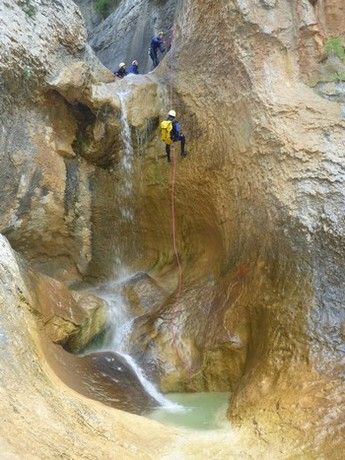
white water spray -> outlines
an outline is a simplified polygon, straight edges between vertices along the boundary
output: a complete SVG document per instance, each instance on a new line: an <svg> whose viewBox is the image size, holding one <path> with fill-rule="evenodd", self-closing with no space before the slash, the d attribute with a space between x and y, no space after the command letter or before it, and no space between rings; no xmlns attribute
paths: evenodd
<svg viewBox="0 0 345 460"><path fill-rule="evenodd" d="M132 144L131 131L128 119L127 100L130 94L130 91L122 91L117 93L120 101L121 107L121 122L122 128L121 133L123 145L123 153L120 164L120 167L122 175L122 193L127 197L131 194L132 190L132 180L131 174L133 167L134 152Z"/></svg>
<svg viewBox="0 0 345 460"><path fill-rule="evenodd" d="M182 406L171 401L164 397L156 388L146 377L141 369L130 355L123 353L118 352L119 355L123 357L135 373L138 379L142 385L145 389L147 393L163 407L172 411L178 411L183 410Z"/></svg>
<svg viewBox="0 0 345 460"><path fill-rule="evenodd" d="M132 314L126 300L121 292L125 283L129 281L132 276L128 274L123 274L117 281L104 287L101 287L96 290L96 294L105 300L109 306L109 323L111 330L111 336L108 344L104 346L103 351L111 351L116 353L122 357L127 363L140 382L147 393L161 406L174 412L183 410L182 406L164 397L148 379L144 372L131 356L127 353L128 347L128 343L132 329L133 324L136 317Z"/></svg>

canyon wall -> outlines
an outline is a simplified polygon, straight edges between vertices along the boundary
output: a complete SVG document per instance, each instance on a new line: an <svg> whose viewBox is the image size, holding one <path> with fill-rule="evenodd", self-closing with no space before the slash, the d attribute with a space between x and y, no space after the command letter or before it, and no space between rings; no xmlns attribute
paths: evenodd
<svg viewBox="0 0 345 460"><path fill-rule="evenodd" d="M90 198L89 182L93 167L77 157L74 150L77 122L68 101L51 88L50 81L74 63L79 67L80 80L108 80L113 77L95 59L86 41L86 36L79 11L72 3L67 11L65 4L51 5L47 2L32 3L31 9L23 3L9 2L1 5L2 24L0 38L3 45L1 49L1 82L2 86L0 102L1 110L1 177L2 189L0 229L10 240L14 247L49 273L56 274L63 279L77 279L86 269L91 256L90 213Z"/></svg>
<svg viewBox="0 0 345 460"><path fill-rule="evenodd" d="M94 7L91 3L84 0L78 0L74 3L79 4L89 26L89 42L100 61L110 69L117 70L119 63L125 61L128 67L133 60L138 60L140 73L145 73L152 70L152 62L148 55L148 51L152 36L163 30L166 34L165 39L168 46L171 41L174 31L173 27L175 14L179 13L178 0L155 0L151 1L143 0L136 1L126 0L119 1L117 7L105 19L100 21L94 14ZM93 17L98 24L94 27L90 26Z"/></svg>
<svg viewBox="0 0 345 460"><path fill-rule="evenodd" d="M263 0L218 2L187 0L181 3L172 48L155 74L113 82L113 75L98 62L88 44L80 13L71 0L53 3L43 0L26 3L10 1L0 6L3 25L0 31L1 49L1 205L0 230L35 269L69 282L88 278L97 281L116 275L117 257L127 270L148 272L162 294L161 302L152 304L136 322L133 333L133 352L167 391L232 390L228 414L233 423L270 447L280 441L282 458L290 448L310 454L336 458L343 442L343 414L344 268L344 123L340 103L322 98L303 82L317 75L324 31L341 30L338 16L308 2ZM65 445L67 427L72 427L79 443L73 454L94 458L95 451L106 457L115 443L121 454L151 458L169 444L173 432L153 424L157 438L144 430L142 436L127 430L134 419L140 432L147 422L121 414L99 407L63 389L63 398L39 351L33 318L20 309L17 317L18 292L15 283L21 277L7 243L3 240L4 258L13 262L14 271L5 265L1 269L2 305L7 307L3 325L8 337L1 360L7 370L2 408L21 435L17 445L9 424L3 426L2 443L9 452L21 453L19 445L28 442L33 453L39 443L34 434L46 431L46 420L59 420L49 426L49 439L57 446ZM170 107L176 109L187 138L188 158L177 158L176 193L177 244L183 271L181 294L177 288L178 274L172 240L171 196L171 169L156 133L159 119ZM134 149L130 176L124 172L121 112L126 108ZM114 48L115 59L125 48L122 41L133 43L125 28ZM151 20L141 13L137 51L144 42L141 38ZM27 412L33 389L37 412L34 425ZM103 25L118 28L120 10L116 10ZM12 385L17 380L21 398L11 406ZM132 6L137 19L136 2L123 2L119 8ZM46 457L50 446L42 444L39 456ZM136 30L134 17L123 23ZM57 456L73 448L69 445L58 449ZM101 425L102 444L94 437ZM130 197L125 193L128 180L132 185ZM148 12L153 3L139 2ZM312 13L311 24L300 20ZM123 103L119 93L132 95ZM19 335L13 349L9 338ZM137 57L127 48L126 59ZM27 359L23 360L21 350L26 349ZM113 59L113 50L103 61Z"/></svg>
<svg viewBox="0 0 345 460"><path fill-rule="evenodd" d="M341 359L343 355L344 293L343 261L344 243L344 219L340 210L344 207L344 164L342 156L345 124L340 104L324 100L302 82L304 69L300 59L301 45L300 29L296 27L298 2L232 2L224 3L186 1L176 27L176 39L169 55L158 71L158 77L167 90L167 107L176 109L186 135L189 155L185 160L178 160L176 201L179 252L183 267L183 291L181 296L173 295L156 311L138 320L133 349L148 365L157 362L162 385L166 390L187 389L233 389L229 416L241 425L252 422L268 440L279 425L306 448L321 443L325 449L341 445L343 428L340 408L344 403ZM145 187L139 208L143 253L155 255L154 276L168 284L174 262L171 234L169 171L149 158L148 149L144 177Z"/></svg>

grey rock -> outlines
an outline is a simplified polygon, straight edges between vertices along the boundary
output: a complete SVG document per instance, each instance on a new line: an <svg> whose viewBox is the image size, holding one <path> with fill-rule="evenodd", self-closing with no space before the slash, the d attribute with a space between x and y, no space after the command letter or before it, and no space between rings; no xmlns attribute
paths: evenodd
<svg viewBox="0 0 345 460"><path fill-rule="evenodd" d="M151 61L148 55L148 51L152 36L162 30L167 33L166 38L168 46L172 39L174 19L177 6L177 0L168 0L158 1L140 0L136 1L130 0L123 0L113 13L89 32L89 43L103 64L111 70L116 70L119 63L123 61L129 65L134 59L138 60L140 73L146 73L152 69Z"/></svg>
<svg viewBox="0 0 345 460"><path fill-rule="evenodd" d="M277 0L261 0L262 5L267 8L270 9L275 7L277 2Z"/></svg>
<svg viewBox="0 0 345 460"><path fill-rule="evenodd" d="M345 103L345 82L320 82L315 86L315 90L322 96L329 100L338 102L343 103Z"/></svg>

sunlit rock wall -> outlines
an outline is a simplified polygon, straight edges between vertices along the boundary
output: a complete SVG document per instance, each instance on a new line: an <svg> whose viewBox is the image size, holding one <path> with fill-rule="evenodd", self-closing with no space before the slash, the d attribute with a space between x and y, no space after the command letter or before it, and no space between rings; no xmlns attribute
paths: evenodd
<svg viewBox="0 0 345 460"><path fill-rule="evenodd" d="M64 279L77 279L86 271L92 255L90 178L95 168L77 154L80 105L77 103L84 100L88 85L94 81L110 81L112 76L96 59L86 42L86 35L80 13L73 2L60 2L56 5L49 2L9 2L1 3L0 10L2 25L0 33L1 49L0 79L1 83L0 107L1 127L0 139L1 185L1 204L0 231L8 237L15 248L32 260L43 270ZM77 96L74 100L68 87L73 87ZM73 79L66 69L73 68ZM60 91L63 95L58 94L59 87L66 91ZM62 74L65 79L57 78Z"/></svg>
<svg viewBox="0 0 345 460"><path fill-rule="evenodd" d="M167 389L201 389L232 388L234 392L229 414L242 424L251 420L265 426L294 418L301 431L312 424L320 435L318 442L334 442L334 447L341 444L341 415L337 405L343 404L341 371L344 312L344 218L341 210L344 206L344 163L342 158L345 128L340 105L321 98L302 82L303 70L300 60L301 39L296 17L298 2L234 2L222 3L185 1L183 16L178 22L175 42L168 58L157 74L168 89L168 107L176 109L188 140L189 157L178 161L177 180L177 206L178 245L184 273L183 294L176 303L176 293L155 313L139 320L134 336L138 344L136 351L143 358L143 341L146 359L159 362L162 386ZM156 274L165 283L174 264L170 210L170 167L147 159L140 219L143 231L143 251L155 257ZM316 442L315 431L300 441L309 446ZM284 428L297 438L291 421Z"/></svg>

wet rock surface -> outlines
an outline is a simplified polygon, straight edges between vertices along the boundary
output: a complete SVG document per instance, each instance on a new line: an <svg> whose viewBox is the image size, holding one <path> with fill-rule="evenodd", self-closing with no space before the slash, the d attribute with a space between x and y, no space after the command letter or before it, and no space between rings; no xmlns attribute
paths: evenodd
<svg viewBox="0 0 345 460"><path fill-rule="evenodd" d="M82 357L73 356L58 348L50 348L47 354L47 358L49 363L63 382L76 391L89 398L94 399L112 407L136 414L142 414L150 409L151 410L159 404L148 395L124 357L116 353L108 352L93 353Z"/></svg>
<svg viewBox="0 0 345 460"><path fill-rule="evenodd" d="M148 312L152 312L156 307L161 305L167 296L167 294L161 286L153 279L145 273L138 273L125 283L122 289L122 294L135 316L140 316Z"/></svg>

